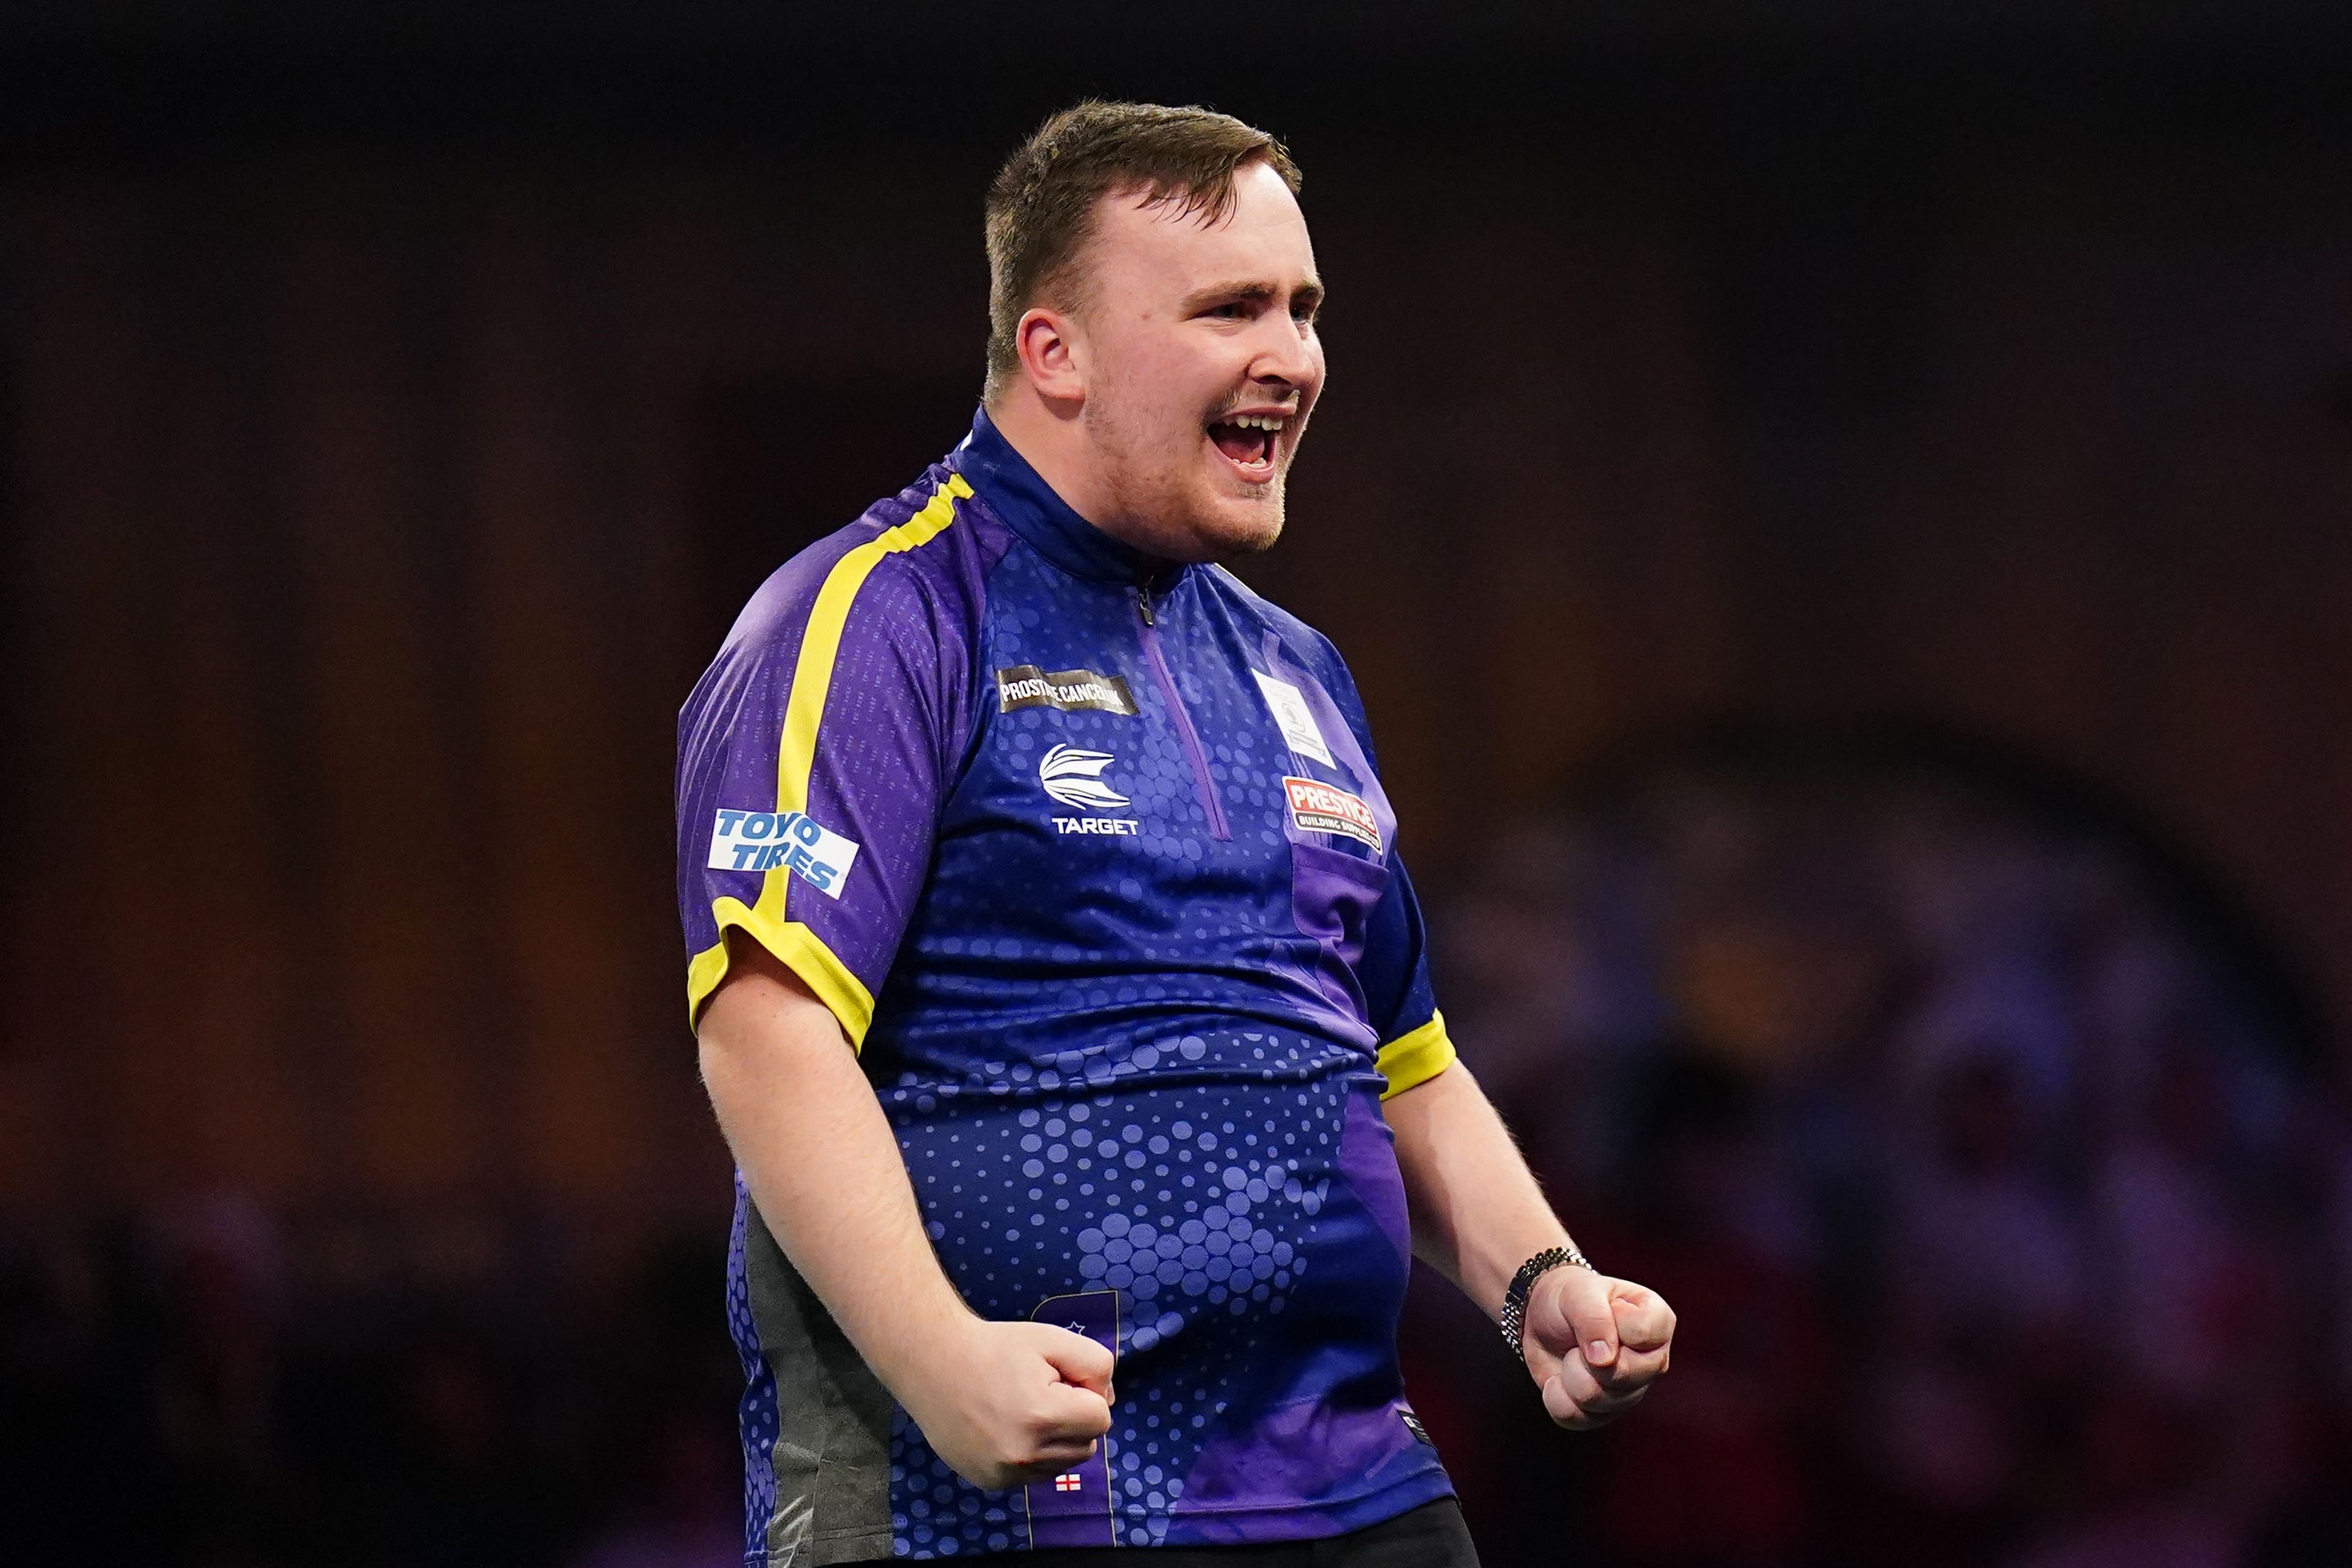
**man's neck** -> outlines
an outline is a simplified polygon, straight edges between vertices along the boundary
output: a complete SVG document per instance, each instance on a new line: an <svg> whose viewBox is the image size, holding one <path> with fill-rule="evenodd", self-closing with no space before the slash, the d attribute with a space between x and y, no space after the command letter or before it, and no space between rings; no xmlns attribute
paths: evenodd
<svg viewBox="0 0 2352 1568"><path fill-rule="evenodd" d="M990 421L1009 445L1076 513L1106 535L1142 549L1109 520L1112 510L1108 499L1093 481L1093 468L1083 422L1076 413L1066 415L1038 397L1033 389L1022 384L982 405Z"/></svg>

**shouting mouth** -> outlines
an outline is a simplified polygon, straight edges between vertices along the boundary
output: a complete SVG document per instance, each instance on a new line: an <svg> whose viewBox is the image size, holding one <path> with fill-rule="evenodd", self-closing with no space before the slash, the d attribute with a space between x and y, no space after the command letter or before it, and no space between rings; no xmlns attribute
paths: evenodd
<svg viewBox="0 0 2352 1568"><path fill-rule="evenodd" d="M1244 480L1263 484L1275 477L1276 451L1283 430L1294 416L1286 412L1231 414L1208 425L1206 433L1212 445Z"/></svg>

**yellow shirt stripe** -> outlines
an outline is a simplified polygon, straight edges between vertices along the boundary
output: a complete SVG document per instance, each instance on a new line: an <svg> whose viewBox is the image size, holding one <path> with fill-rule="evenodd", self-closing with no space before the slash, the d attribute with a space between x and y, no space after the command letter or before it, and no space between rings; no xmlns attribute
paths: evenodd
<svg viewBox="0 0 2352 1568"><path fill-rule="evenodd" d="M944 531L955 520L955 502L973 493L961 475L950 475L916 515L845 553L830 570L816 597L803 636L781 737L776 795L778 814L805 811L821 721L848 615L861 585L887 555L915 550ZM690 960L688 973L688 1027L728 973L726 931L741 928L794 973L835 1016L854 1048L861 1049L876 1005L871 992L805 924L787 919L785 909L793 873L780 867L765 873L757 902L750 907L730 897L713 900L719 940Z"/></svg>
<svg viewBox="0 0 2352 1568"><path fill-rule="evenodd" d="M1389 1081L1381 1097L1383 1100L1413 1088L1443 1072L1456 1060L1456 1050L1446 1032L1442 1013L1434 1012L1428 1023L1379 1047L1377 1068Z"/></svg>

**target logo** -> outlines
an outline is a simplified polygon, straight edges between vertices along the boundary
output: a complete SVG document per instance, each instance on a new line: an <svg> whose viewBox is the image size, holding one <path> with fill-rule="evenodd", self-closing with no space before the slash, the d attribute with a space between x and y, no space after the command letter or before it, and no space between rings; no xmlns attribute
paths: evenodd
<svg viewBox="0 0 2352 1568"><path fill-rule="evenodd" d="M1110 810L1129 805L1129 800L1101 781L1101 773L1116 760L1110 752L1077 749L1066 744L1055 744L1041 758L1039 777L1045 793L1057 803L1087 810Z"/></svg>

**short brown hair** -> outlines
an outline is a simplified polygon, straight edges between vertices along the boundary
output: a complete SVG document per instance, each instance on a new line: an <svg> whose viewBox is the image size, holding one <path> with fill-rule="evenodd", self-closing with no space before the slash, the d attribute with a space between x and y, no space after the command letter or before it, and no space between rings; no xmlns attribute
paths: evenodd
<svg viewBox="0 0 2352 1568"><path fill-rule="evenodd" d="M1178 201L1180 213L1220 219L1233 209L1236 172L1254 160L1269 163L1295 194L1302 184L1298 169L1277 139L1229 115L1201 108L1087 100L1049 117L1006 162L991 185L985 209L985 243L991 275L987 394L993 395L1019 365L1014 336L1021 316L1041 298L1065 287L1071 263L1089 237L1095 205L1108 193L1133 190L1151 202Z"/></svg>

